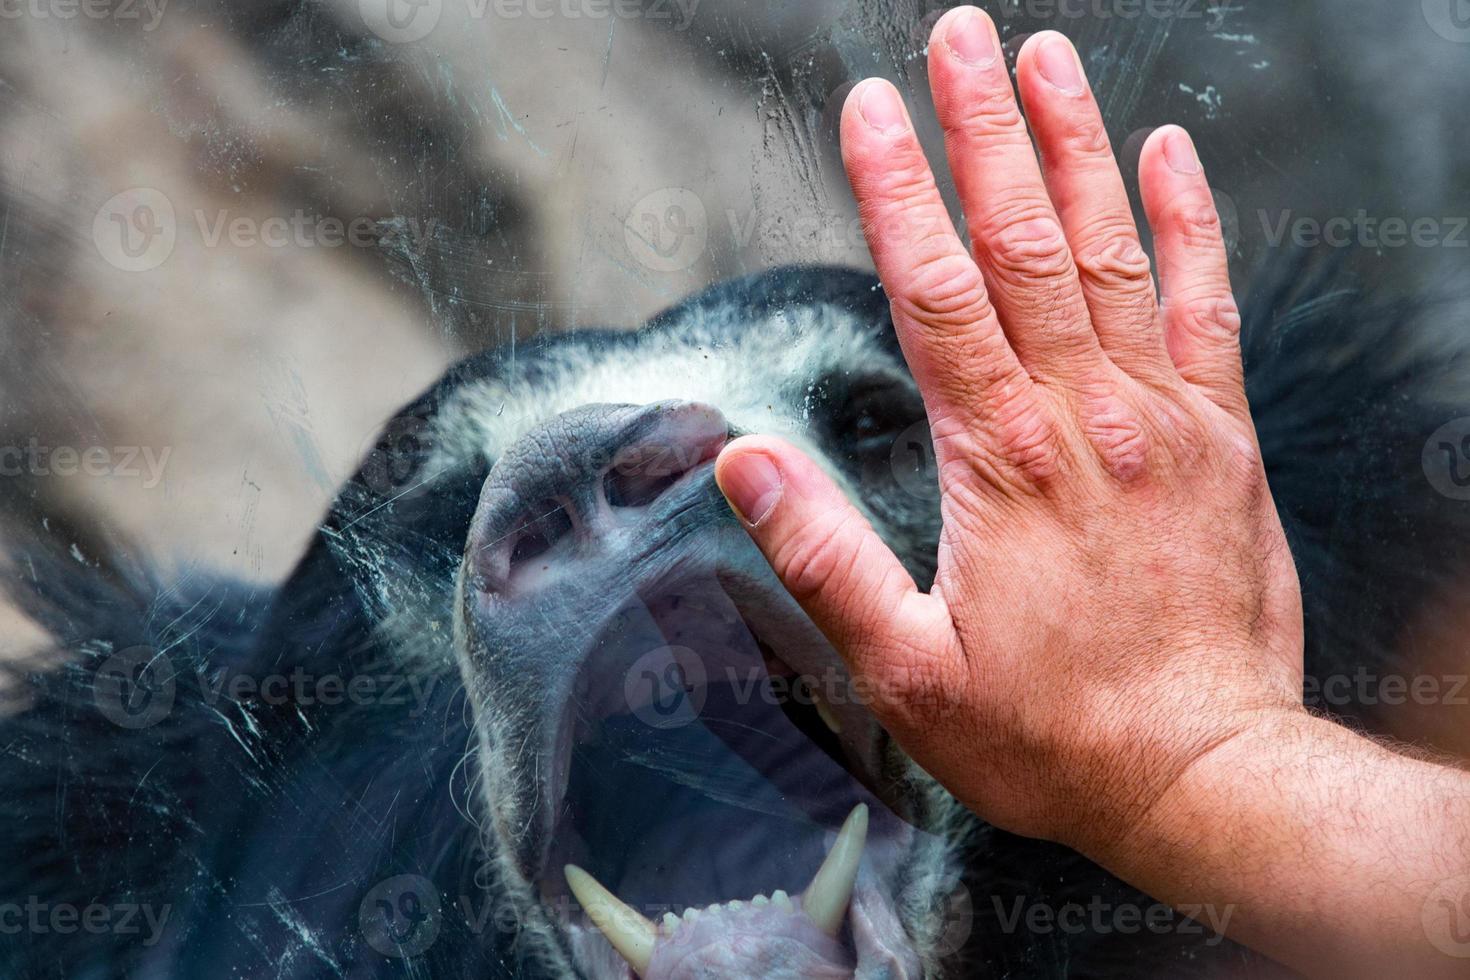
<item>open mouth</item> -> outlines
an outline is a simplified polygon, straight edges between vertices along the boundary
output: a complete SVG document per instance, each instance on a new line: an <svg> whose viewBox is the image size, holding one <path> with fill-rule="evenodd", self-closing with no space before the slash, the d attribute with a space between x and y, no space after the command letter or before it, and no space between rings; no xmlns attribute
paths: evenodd
<svg viewBox="0 0 1470 980"><path fill-rule="evenodd" d="M884 776L888 742L854 692L834 652L788 598L740 576L727 575L643 595L611 620L581 670L562 725L547 805L553 808L548 847L536 865L534 882L579 967L587 976L663 980L684 977L838 977L918 974L918 959L898 913L910 853L921 833L910 825L902 776Z"/></svg>

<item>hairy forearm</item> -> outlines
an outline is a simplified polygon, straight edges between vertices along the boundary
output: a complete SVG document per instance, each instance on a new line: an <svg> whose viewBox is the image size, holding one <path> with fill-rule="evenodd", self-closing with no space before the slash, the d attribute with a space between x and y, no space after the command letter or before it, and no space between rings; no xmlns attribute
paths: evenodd
<svg viewBox="0 0 1470 980"><path fill-rule="evenodd" d="M1470 947L1458 904L1470 889L1470 773L1403 755L1334 723L1303 712L1277 713L1201 758L1176 781L1127 840L1091 849L1094 857L1137 886L1182 909L1204 906L1229 919L1229 935L1311 976L1384 976L1386 971L1418 977L1470 975Z"/></svg>

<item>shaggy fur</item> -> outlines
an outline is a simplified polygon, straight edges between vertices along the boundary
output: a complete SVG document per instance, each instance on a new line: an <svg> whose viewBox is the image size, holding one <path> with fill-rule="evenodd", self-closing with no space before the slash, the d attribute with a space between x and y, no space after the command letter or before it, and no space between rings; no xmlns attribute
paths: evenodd
<svg viewBox="0 0 1470 980"><path fill-rule="evenodd" d="M90 532L16 506L10 516L16 597L55 641L51 655L13 678L14 710L0 722L0 903L141 904L168 918L155 943L137 934L29 931L0 945L0 973L10 977L474 977L565 975L570 969L542 910L512 870L485 817L479 772L517 766L516 757L475 760L477 742L454 654L453 588L478 492L499 452L534 423L584 403L700 399L721 407L737 430L782 432L815 454L858 502L923 583L931 579L938 518L933 496L903 492L862 466L847 413L861 394L841 389L845 378L875 371L903 375L882 293L871 276L841 270L788 268L724 284L692 298L633 333L583 331L466 359L389 422L377 447L341 492L295 572L279 589L218 580L198 571L162 581L125 547L97 547ZM1306 599L1309 671L1392 665L1396 640L1415 609L1455 581L1467 512L1434 492L1419 467L1422 441L1443 422L1467 412L1463 348L1424 306L1376 306L1336 284L1341 277L1283 261L1246 303L1245 348L1250 392L1273 489L1297 558ZM916 784L927 826L964 854L972 920L962 948L930 965L977 976L1221 975L1251 961L1246 951L1203 935L1032 934L1004 922L1016 902L1149 901L1068 850L999 833L976 823L936 786ZM367 940L360 909L379 884L402 874L426 880L443 899L437 939L421 957L387 957ZM151 727L121 728L98 709L97 676L131 648L145 648L173 679L172 709ZM402 702L343 707L232 694L229 679L298 672L317 677L390 678L402 684Z"/></svg>

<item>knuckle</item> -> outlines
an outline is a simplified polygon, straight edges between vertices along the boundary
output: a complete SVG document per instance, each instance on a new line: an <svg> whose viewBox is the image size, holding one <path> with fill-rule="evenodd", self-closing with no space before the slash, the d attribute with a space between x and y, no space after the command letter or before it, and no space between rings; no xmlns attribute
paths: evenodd
<svg viewBox="0 0 1470 980"><path fill-rule="evenodd" d="M1180 244L1191 250L1204 250L1222 247L1223 241L1222 223L1213 201L1190 200L1182 203L1174 213L1172 223Z"/></svg>
<svg viewBox="0 0 1470 980"><path fill-rule="evenodd" d="M913 269L911 290L903 298L912 316L925 325L942 328L966 328L991 317L992 308L980 274L968 256L958 252L946 252L923 260Z"/></svg>
<svg viewBox="0 0 1470 980"><path fill-rule="evenodd" d="M860 215L865 231L870 235L907 240L930 233L940 217L934 213L937 193L933 178L926 165L920 160L917 164L902 163L863 184L860 196Z"/></svg>
<svg viewBox="0 0 1470 980"><path fill-rule="evenodd" d="M1000 399L994 407L993 422L999 450L1006 462L1030 482L1039 485L1055 479L1061 472L1061 460L1059 430L1056 422L1037 399L1023 396Z"/></svg>
<svg viewBox="0 0 1470 980"><path fill-rule="evenodd" d="M984 223L981 238L993 271L1001 279L1011 285L1030 285L1062 279L1072 271L1071 259L1060 225L1048 207L1038 202L1027 202L1014 209L1011 214L999 213Z"/></svg>
<svg viewBox="0 0 1470 980"><path fill-rule="evenodd" d="M1173 329L1184 338L1213 345L1230 345L1238 342L1242 321L1238 306L1232 295L1208 295L1176 301L1170 304L1169 316Z"/></svg>
<svg viewBox="0 0 1470 980"><path fill-rule="evenodd" d="M1148 468L1150 442L1140 416L1121 398L1111 392L1085 398L1082 408L1082 427L1085 436L1098 455L1105 469L1117 480L1124 483L1132 482L1142 476Z"/></svg>
<svg viewBox="0 0 1470 980"><path fill-rule="evenodd" d="M1233 432L1228 440L1225 452L1226 474L1242 487L1252 499L1269 494L1262 453L1255 440L1243 434Z"/></svg>
<svg viewBox="0 0 1470 980"><path fill-rule="evenodd" d="M1130 228L1120 219L1110 219L1107 223L1086 235L1088 241L1099 241L1105 243L1096 247L1083 247L1075 258L1083 283L1104 294L1117 293L1134 294L1152 289L1153 281L1150 261Z"/></svg>
<svg viewBox="0 0 1470 980"><path fill-rule="evenodd" d="M1116 168L1107 132L1096 112L1088 110L1080 119L1074 121L1060 137L1058 147L1063 155L1090 158L1106 158L1106 165Z"/></svg>
<svg viewBox="0 0 1470 980"><path fill-rule="evenodd" d="M1029 148L1030 140L1025 135L1025 125L1017 101L1007 85L1005 88L985 88L978 92L968 93L966 98L952 101L942 107L942 123L947 130L969 147L989 145L1002 146L1017 142L1016 135L1023 137Z"/></svg>

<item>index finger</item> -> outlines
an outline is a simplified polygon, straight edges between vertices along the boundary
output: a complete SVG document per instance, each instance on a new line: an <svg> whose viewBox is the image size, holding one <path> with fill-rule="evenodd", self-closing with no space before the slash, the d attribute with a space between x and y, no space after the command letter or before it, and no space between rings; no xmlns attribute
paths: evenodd
<svg viewBox="0 0 1470 980"><path fill-rule="evenodd" d="M1033 384L1009 345L989 299L982 274L957 235L898 92L887 81L875 78L862 81L848 95L841 118L841 143L844 162L856 198L868 246L890 302L900 344L933 416L972 421L989 413L996 398L1019 395Z"/></svg>

